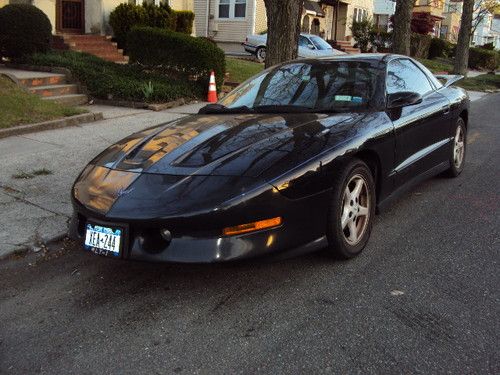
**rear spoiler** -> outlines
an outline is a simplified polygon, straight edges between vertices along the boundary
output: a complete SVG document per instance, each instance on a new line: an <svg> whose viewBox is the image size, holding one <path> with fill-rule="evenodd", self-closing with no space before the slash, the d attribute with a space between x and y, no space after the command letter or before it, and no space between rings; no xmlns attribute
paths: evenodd
<svg viewBox="0 0 500 375"><path fill-rule="evenodd" d="M439 80L444 80L444 87L447 87L464 78L465 77L461 75L457 75L439 74L435 74L434 76Z"/></svg>

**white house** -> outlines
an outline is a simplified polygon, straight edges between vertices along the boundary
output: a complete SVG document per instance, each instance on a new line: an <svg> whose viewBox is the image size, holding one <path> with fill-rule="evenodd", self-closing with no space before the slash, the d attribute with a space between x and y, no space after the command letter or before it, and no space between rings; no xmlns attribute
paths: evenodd
<svg viewBox="0 0 500 375"><path fill-rule="evenodd" d="M380 29L388 31L389 29L389 22L390 18L395 12L396 2L393 0L374 0L374 7L373 14L374 12L373 20L376 26Z"/></svg>

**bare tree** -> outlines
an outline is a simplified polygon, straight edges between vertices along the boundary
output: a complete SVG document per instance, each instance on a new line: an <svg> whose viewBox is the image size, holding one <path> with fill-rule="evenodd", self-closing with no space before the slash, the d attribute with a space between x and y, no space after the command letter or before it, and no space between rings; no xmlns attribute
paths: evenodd
<svg viewBox="0 0 500 375"><path fill-rule="evenodd" d="M267 14L267 25L268 29L266 55L265 66L268 67L286 61L297 58L299 36L300 34L300 25L302 9L304 0L264 0Z"/></svg>
<svg viewBox="0 0 500 375"><path fill-rule="evenodd" d="M455 57L454 66L453 70L455 74L467 75L468 60L471 35L473 14L474 6L474 0L464 0L461 20L461 24L457 43Z"/></svg>
<svg viewBox="0 0 500 375"><path fill-rule="evenodd" d="M500 6L498 0L484 0L478 1L476 0L473 11L473 19L472 23L471 36L474 34L477 28L483 21L487 16L494 13L499 10Z"/></svg>
<svg viewBox="0 0 500 375"><path fill-rule="evenodd" d="M408 55L410 54L410 45L411 27L412 13L415 0L398 0L396 3L396 8L393 20L393 40L392 51L399 54Z"/></svg>

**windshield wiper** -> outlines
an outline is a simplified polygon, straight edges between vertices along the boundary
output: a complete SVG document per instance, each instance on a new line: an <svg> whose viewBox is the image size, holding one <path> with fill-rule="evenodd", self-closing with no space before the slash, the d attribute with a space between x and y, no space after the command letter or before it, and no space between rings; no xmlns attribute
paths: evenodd
<svg viewBox="0 0 500 375"><path fill-rule="evenodd" d="M220 104L208 104L200 109L198 113L201 114L238 114L251 113L254 111L253 110L246 106L242 106L230 108Z"/></svg>

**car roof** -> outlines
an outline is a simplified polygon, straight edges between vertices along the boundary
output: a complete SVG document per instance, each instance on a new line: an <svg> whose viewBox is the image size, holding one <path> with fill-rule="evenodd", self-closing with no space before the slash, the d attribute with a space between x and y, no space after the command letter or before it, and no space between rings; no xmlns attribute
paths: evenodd
<svg viewBox="0 0 500 375"><path fill-rule="evenodd" d="M376 61L389 60L400 55L393 54L387 53L358 53L354 54L349 54L330 56L323 57L319 57L318 60L363 60ZM407 56L400 56L403 57L409 57Z"/></svg>

